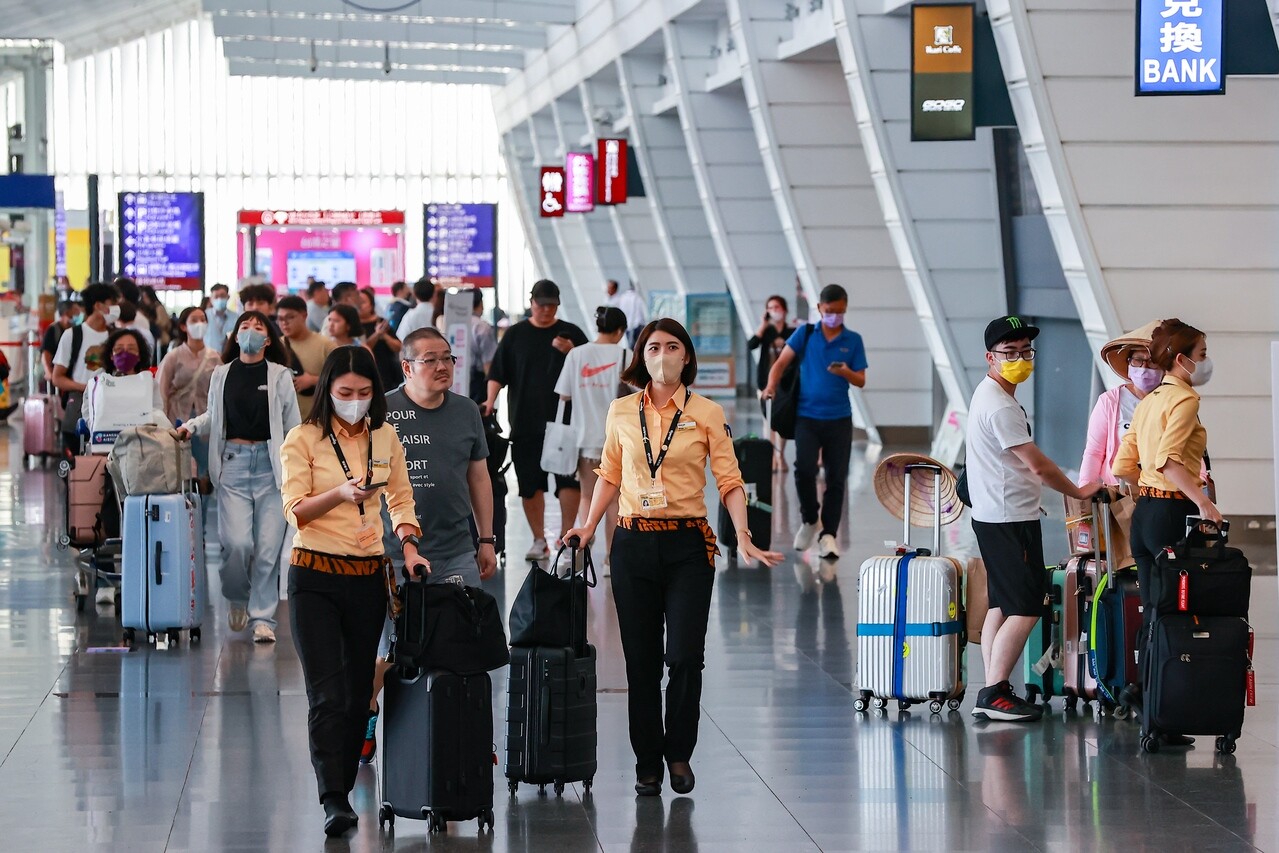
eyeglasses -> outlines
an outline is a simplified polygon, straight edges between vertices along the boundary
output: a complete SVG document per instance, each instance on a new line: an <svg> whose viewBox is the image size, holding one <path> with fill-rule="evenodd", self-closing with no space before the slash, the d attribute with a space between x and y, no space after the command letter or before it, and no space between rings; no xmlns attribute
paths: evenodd
<svg viewBox="0 0 1279 853"><path fill-rule="evenodd" d="M1034 361L1037 351L1033 348L1024 350L1018 351L996 350L992 351L998 359L1005 361L1013 362L1021 360L1030 361Z"/></svg>
<svg viewBox="0 0 1279 853"><path fill-rule="evenodd" d="M1134 367L1147 367L1151 364L1149 358L1145 356L1134 356L1129 359L1128 364Z"/></svg>
<svg viewBox="0 0 1279 853"><path fill-rule="evenodd" d="M446 355L439 357L433 357L414 359L402 359L405 363L422 365L430 369L434 369L441 365L452 366L456 364L457 357L452 355Z"/></svg>

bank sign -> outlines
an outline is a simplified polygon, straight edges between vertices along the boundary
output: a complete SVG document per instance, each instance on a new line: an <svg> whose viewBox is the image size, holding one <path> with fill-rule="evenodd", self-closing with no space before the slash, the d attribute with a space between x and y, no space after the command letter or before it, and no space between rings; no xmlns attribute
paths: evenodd
<svg viewBox="0 0 1279 853"><path fill-rule="evenodd" d="M973 5L914 5L912 11L911 141L971 140L975 137L974 97L974 27L975 9Z"/></svg>
<svg viewBox="0 0 1279 853"><path fill-rule="evenodd" d="M1225 0L1138 0L1136 91L1138 95L1181 94L1225 94L1225 77L1223 63L1223 20Z"/></svg>

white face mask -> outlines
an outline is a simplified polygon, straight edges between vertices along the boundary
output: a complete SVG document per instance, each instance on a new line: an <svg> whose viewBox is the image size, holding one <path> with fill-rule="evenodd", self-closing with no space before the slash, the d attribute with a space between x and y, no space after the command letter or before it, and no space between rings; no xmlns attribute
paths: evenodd
<svg viewBox="0 0 1279 853"><path fill-rule="evenodd" d="M779 323L783 321L785 317L785 312L781 311L769 311L769 317L772 322Z"/></svg>
<svg viewBox="0 0 1279 853"><path fill-rule="evenodd" d="M109 325L113 325L117 323L121 314L121 310L119 305L113 305L108 308L105 317L106 321Z"/></svg>
<svg viewBox="0 0 1279 853"><path fill-rule="evenodd" d="M1214 365L1210 358L1206 357L1204 360L1195 364L1194 372L1190 375L1190 384L1196 387L1206 385L1212 378Z"/></svg>
<svg viewBox="0 0 1279 853"><path fill-rule="evenodd" d="M645 357L645 364L652 381L661 384L673 384L679 382L684 364L684 358L678 353L663 353L656 355L649 355Z"/></svg>
<svg viewBox="0 0 1279 853"><path fill-rule="evenodd" d="M187 329L188 337L192 339L203 340L207 327L207 323L194 322L187 325Z"/></svg>
<svg viewBox="0 0 1279 853"><path fill-rule="evenodd" d="M369 410L371 403L371 399L361 399L343 400L331 394L330 398L336 415L342 420L349 424L356 424L363 420Z"/></svg>

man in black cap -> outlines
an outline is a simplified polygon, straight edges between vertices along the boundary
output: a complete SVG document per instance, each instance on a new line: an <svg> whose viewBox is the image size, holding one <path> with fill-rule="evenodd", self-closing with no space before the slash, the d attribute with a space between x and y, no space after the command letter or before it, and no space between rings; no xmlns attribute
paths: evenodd
<svg viewBox="0 0 1279 853"><path fill-rule="evenodd" d="M485 417L494 411L499 390L507 386L512 445L511 456L525 513L535 539L525 558L531 560L546 560L550 555L545 529L545 493L550 475L540 466L546 424L556 416L559 398L554 389L568 352L573 348L588 343L588 339L579 327L556 318L561 295L555 282L544 279L535 283L531 292L531 317L509 327L499 343L488 374L487 400L480 408ZM577 478L555 475L555 496L560 500L563 531L573 527L580 503L580 487Z"/></svg>
<svg viewBox="0 0 1279 853"><path fill-rule="evenodd" d="M1039 720L1043 710L1014 693L1008 680L1028 638L1043 611L1047 588L1040 521L1041 490L1044 485L1077 499L1086 500L1099 490L1100 482L1078 487L1033 443L1026 413L1015 399L1016 386L1031 377L1035 354L1032 343L1040 330L1016 315L993 319L985 330L986 360L990 371L975 390L969 409L967 431L967 479L972 508L972 522L987 574L989 609L982 631L982 650L987 686L980 691L973 716L994 720L1015 721Z"/></svg>

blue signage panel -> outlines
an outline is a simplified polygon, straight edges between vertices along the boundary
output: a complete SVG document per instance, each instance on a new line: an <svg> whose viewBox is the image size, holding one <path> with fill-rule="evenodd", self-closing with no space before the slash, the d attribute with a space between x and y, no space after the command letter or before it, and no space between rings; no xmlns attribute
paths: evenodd
<svg viewBox="0 0 1279 853"><path fill-rule="evenodd" d="M450 287L494 287L496 283L497 205L492 203L470 204L429 204L425 206L425 233L427 276L435 284Z"/></svg>
<svg viewBox="0 0 1279 853"><path fill-rule="evenodd" d="M203 286L203 249L202 242L203 198L201 193L126 192L119 194L121 271L141 284L148 284L160 289L202 290Z"/></svg>
<svg viewBox="0 0 1279 853"><path fill-rule="evenodd" d="M1225 0L1138 0L1136 90L1138 95L1161 94L1224 94L1225 76L1223 55L1224 29L1223 21Z"/></svg>

